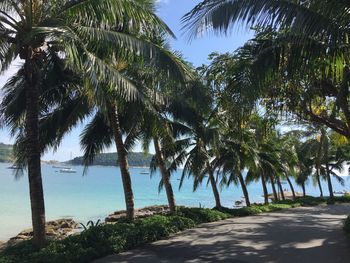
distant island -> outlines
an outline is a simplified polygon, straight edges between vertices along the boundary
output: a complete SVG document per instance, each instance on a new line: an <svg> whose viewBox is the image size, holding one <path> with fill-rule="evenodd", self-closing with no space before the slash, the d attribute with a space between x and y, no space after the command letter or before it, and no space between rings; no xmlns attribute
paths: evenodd
<svg viewBox="0 0 350 263"><path fill-rule="evenodd" d="M140 152L131 152L128 154L128 158L129 166L138 167L149 167L153 156L152 154L148 154ZM103 153L97 155L93 164L91 165L112 166L118 166L118 164L117 153ZM78 157L66 162L67 164L74 165L83 165L83 157Z"/></svg>
<svg viewBox="0 0 350 263"><path fill-rule="evenodd" d="M154 155L140 152L130 152L128 155L129 166L138 167L149 167L152 159ZM118 166L117 153L103 153L97 155L93 164L91 165L112 166ZM12 151L13 146L8 144L0 143L0 162L11 162L13 158L12 159L13 149ZM77 157L73 159L64 163L72 165L83 165L83 157ZM56 161L43 161L43 163L50 164L57 164L61 162Z"/></svg>
<svg viewBox="0 0 350 263"><path fill-rule="evenodd" d="M12 152L13 154L12 145L8 145L3 143L0 143L0 162L11 162L12 158Z"/></svg>

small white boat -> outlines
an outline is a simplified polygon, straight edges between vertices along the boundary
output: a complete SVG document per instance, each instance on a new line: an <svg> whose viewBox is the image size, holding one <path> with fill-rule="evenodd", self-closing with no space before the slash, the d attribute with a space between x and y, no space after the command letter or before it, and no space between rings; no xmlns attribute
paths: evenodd
<svg viewBox="0 0 350 263"><path fill-rule="evenodd" d="M17 170L21 169L19 167L12 165L14 166L7 167L7 169Z"/></svg>
<svg viewBox="0 0 350 263"><path fill-rule="evenodd" d="M60 173L75 173L78 171L71 169L73 168L62 168L64 169L60 169Z"/></svg>
<svg viewBox="0 0 350 263"><path fill-rule="evenodd" d="M151 174L149 172L145 171L141 171L140 174L142 174L146 175L147 174Z"/></svg>
<svg viewBox="0 0 350 263"><path fill-rule="evenodd" d="M63 166L52 166L52 168L57 169L66 169L69 167Z"/></svg>

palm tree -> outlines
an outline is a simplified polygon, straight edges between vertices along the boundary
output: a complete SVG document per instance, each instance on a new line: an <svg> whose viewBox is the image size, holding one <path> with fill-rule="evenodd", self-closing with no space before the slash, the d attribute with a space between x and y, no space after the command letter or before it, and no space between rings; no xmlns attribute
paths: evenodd
<svg viewBox="0 0 350 263"><path fill-rule="evenodd" d="M174 120L178 123L177 134L178 139L176 143L178 149L175 151L175 155L171 165L174 168L184 163L183 173L180 182L180 188L182 187L185 177L193 177L194 182L193 188L194 192L208 174L208 184L211 185L215 201L216 208L221 209L222 207L218 188L211 162L214 157L215 147L218 140L218 132L219 127L217 120L216 112L213 108L213 99L211 95L211 91L199 79L194 79L182 93L174 94L174 98L169 106L169 112Z"/></svg>
<svg viewBox="0 0 350 263"><path fill-rule="evenodd" d="M226 127L222 136L220 144L217 151L217 157L215 161L215 167L220 169L222 172L222 184L230 185L231 183L240 184L245 200L247 206L250 206L250 199L243 173L244 169L248 169L248 174L261 172L263 165L268 163L263 164L266 160L260 159L259 151L254 132L243 128L238 129L228 128Z"/></svg>
<svg viewBox="0 0 350 263"><path fill-rule="evenodd" d="M214 173L214 168L212 165L211 161L214 157L213 152L214 154L215 149L214 149L217 138L218 127L213 126L210 122L210 120L206 121L202 120L204 122L195 124L191 127L189 132L187 134L188 146L180 156L186 159L180 183L180 187L182 187L185 176L193 176L194 182L194 192L207 174L208 176L208 181L212 188L213 193L215 200L215 206L218 210L222 208L220 197L220 195Z"/></svg>
<svg viewBox="0 0 350 263"><path fill-rule="evenodd" d="M348 33L350 16L348 12L349 4L345 1L327 0L323 1L313 0L309 1L269 0L232 0L226 1L204 0L183 17L184 27L189 33L193 37L209 30L226 33L239 21L251 27L257 28L258 37L247 45L246 50L253 53L255 76L259 76L260 80L270 82L264 85L270 91L269 96L273 96L271 103L276 105L278 111L281 104L301 118L321 125L325 125L338 133L350 138L349 87L348 83L350 76L348 61L349 53ZM251 87L257 89L257 84Z"/></svg>
<svg viewBox="0 0 350 263"><path fill-rule="evenodd" d="M116 25L135 32L160 30L172 34L165 24L153 13L152 3L148 1L113 0L93 1L51 1L31 0L19 1L5 0L0 3L0 50L0 73L4 72L17 56L23 61L23 68L20 72L24 78L26 112L25 117L25 145L26 161L28 168L33 230L34 234L33 243L40 247L45 244L45 211L40 162L41 150L39 134L39 121L40 107L39 102L41 93L40 86L45 72L45 61L53 52L65 57L65 62L72 70L82 73L86 79L83 83L90 87L98 88L99 82L109 82L110 86L116 87L119 93L129 97L133 96L133 85L112 66L102 58L107 57L116 57L122 53L141 56L149 60L164 61L163 65L171 71L175 63L169 58L168 54L155 45L134 35L118 32ZM132 19L134 23L129 23L126 18Z"/></svg>

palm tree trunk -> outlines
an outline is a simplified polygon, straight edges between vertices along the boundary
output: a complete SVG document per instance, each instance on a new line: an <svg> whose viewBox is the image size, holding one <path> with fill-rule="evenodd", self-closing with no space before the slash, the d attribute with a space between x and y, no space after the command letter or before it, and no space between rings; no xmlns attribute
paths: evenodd
<svg viewBox="0 0 350 263"><path fill-rule="evenodd" d="M166 167L163 154L161 149L161 145L159 140L158 137L154 137L154 143L156 155L158 161L158 165L162 176L163 182L166 192L169 208L171 213L174 214L176 211L176 206L175 199L172 186L170 180L170 174L166 168Z"/></svg>
<svg viewBox="0 0 350 263"><path fill-rule="evenodd" d="M39 248L44 246L46 241L45 220L45 205L41 169L41 156L39 134L39 93L34 70L35 66L35 62L31 59L32 53L28 48L28 57L25 62L24 69L25 67L26 89L26 124L25 128L26 134L26 150L28 169L28 174L30 194L31 207L33 231L33 244Z"/></svg>
<svg viewBox="0 0 350 263"><path fill-rule="evenodd" d="M238 175L238 176L241 186L244 196L246 204L247 207L248 205L248 208L251 204L250 203L248 191L242 174L239 170Z"/></svg>
<svg viewBox="0 0 350 263"><path fill-rule="evenodd" d="M135 215L134 206L134 199L131 180L129 170L127 157L127 153L125 149L120 125L119 120L117 108L115 105L111 104L108 108L109 114L109 119L111 126L113 130L115 142L117 150L119 165L121 173L122 180L125 198L126 210L126 216L128 220L133 220Z"/></svg>
<svg viewBox="0 0 350 263"><path fill-rule="evenodd" d="M274 197L274 201L278 201L279 200L276 188L274 183L274 179L272 175L270 175L270 177L271 185Z"/></svg>
<svg viewBox="0 0 350 263"><path fill-rule="evenodd" d="M292 192L293 200L297 199L296 198L296 196L294 188L292 183L288 175L289 174L286 174L286 178L290 187L290 188Z"/></svg>
<svg viewBox="0 0 350 263"><path fill-rule="evenodd" d="M301 187L302 185L303 197L306 197L306 193L305 182L302 182Z"/></svg>
<svg viewBox="0 0 350 263"><path fill-rule="evenodd" d="M269 204L268 192L267 188L266 181L264 173L262 173L261 178L262 185L263 189L264 197L264 204Z"/></svg>
<svg viewBox="0 0 350 263"><path fill-rule="evenodd" d="M276 176L277 183L280 191L280 193L282 200L285 200L284 192L283 189L279 176Z"/></svg>
<svg viewBox="0 0 350 263"><path fill-rule="evenodd" d="M330 199L332 200L334 199L334 195L332 183L331 181L330 170L329 165L327 160L326 167L326 173L328 186Z"/></svg>
<svg viewBox="0 0 350 263"><path fill-rule="evenodd" d="M325 143L324 146L324 152L326 167L326 177L328 186L329 194L330 199L333 200L334 198L333 188L331 180L329 164L329 140L325 129L322 129L322 136Z"/></svg>
<svg viewBox="0 0 350 263"><path fill-rule="evenodd" d="M215 179L213 170L209 162L207 162L207 166L209 178L212 188L213 193L214 195L216 206L217 209L221 209L222 207L221 203L220 196L217 186L216 181Z"/></svg>
<svg viewBox="0 0 350 263"><path fill-rule="evenodd" d="M316 173L317 181L320 192L320 196L322 199L323 195L323 191L321 183L319 171L319 167L317 165L316 169Z"/></svg>

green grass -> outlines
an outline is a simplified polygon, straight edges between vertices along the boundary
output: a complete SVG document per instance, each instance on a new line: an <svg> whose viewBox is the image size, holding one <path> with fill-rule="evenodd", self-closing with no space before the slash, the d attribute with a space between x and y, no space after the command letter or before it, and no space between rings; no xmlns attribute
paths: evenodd
<svg viewBox="0 0 350 263"><path fill-rule="evenodd" d="M30 241L23 242L15 246L8 248L0 253L0 263L11 263L20 262L27 263L31 262L38 263L76 263L89 262L95 259L103 257L110 254L123 252L157 240L169 237L172 234L194 227L198 224L222 220L231 217L239 217L259 214L260 213L278 211L284 209L302 206L310 206L328 202L327 199L308 197L305 198L300 198L295 201L283 201L267 205L254 205L237 209L224 208L219 211L210 209L178 207L176 215L169 216L159 215L152 216L132 222L119 222L115 224L101 225L92 227L78 235L69 237L63 240L57 241L50 241L45 248L38 250L33 247ZM335 198L335 202L350 202L350 196ZM350 216L344 226L344 230L350 233Z"/></svg>

